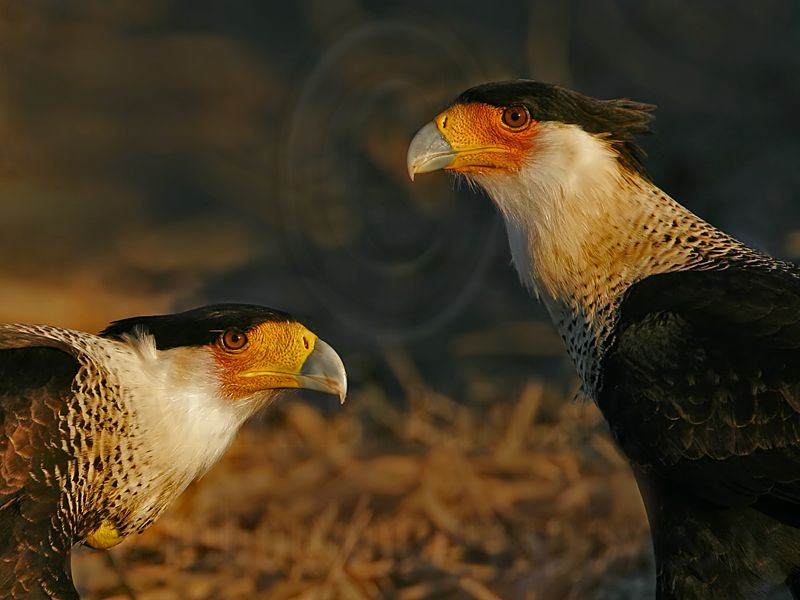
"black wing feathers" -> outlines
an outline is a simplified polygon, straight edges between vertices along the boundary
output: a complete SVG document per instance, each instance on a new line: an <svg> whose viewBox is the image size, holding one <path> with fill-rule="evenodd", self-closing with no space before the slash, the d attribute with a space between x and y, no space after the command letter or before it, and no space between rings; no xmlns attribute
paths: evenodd
<svg viewBox="0 0 800 600"><path fill-rule="evenodd" d="M794 272L776 262L779 268L767 269L746 265L711 271L678 272L650 277L631 288L622 303L616 334L603 359L604 378L598 401L622 447L633 462L662 476L684 492L719 506L753 505L785 522L800 525L800 418L800 281Z"/></svg>
<svg viewBox="0 0 800 600"><path fill-rule="evenodd" d="M621 329L651 314L663 311L681 315L688 320L724 337L733 336L739 339L761 340L770 347L783 348L800 348L800 275L787 270L762 270L755 267L740 267L717 270L677 272L650 277L632 287L625 299L620 324Z"/></svg>

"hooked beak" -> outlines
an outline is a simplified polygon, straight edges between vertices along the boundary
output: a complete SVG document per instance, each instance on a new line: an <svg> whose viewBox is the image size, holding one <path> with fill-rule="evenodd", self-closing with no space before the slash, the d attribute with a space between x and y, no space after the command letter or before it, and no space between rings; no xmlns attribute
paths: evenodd
<svg viewBox="0 0 800 600"><path fill-rule="evenodd" d="M296 378L299 387L339 396L340 403L344 404L347 391L347 379L344 364L339 356L330 345L318 338L315 342L314 350L309 354Z"/></svg>
<svg viewBox="0 0 800 600"><path fill-rule="evenodd" d="M513 173L518 172L524 167L533 147L533 141L539 130L531 118L517 129L507 125L503 119L505 109L479 102L467 102L452 105L419 130L410 143L407 155L407 167L410 178L414 180L416 174L444 169L464 175L487 175L498 172Z"/></svg>
<svg viewBox="0 0 800 600"><path fill-rule="evenodd" d="M304 328L301 329L306 333L306 340L313 340L313 346L301 360L293 364L291 360L258 365L242 372L239 377L255 382L252 387L256 390L277 389L307 389L339 396L340 403L344 403L347 390L347 381L345 369L342 361L332 347Z"/></svg>
<svg viewBox="0 0 800 600"><path fill-rule="evenodd" d="M410 144L407 155L407 165L409 176L412 181L417 173L425 173L447 168L453 163L458 154L441 134L435 122L431 121L426 125L415 135Z"/></svg>

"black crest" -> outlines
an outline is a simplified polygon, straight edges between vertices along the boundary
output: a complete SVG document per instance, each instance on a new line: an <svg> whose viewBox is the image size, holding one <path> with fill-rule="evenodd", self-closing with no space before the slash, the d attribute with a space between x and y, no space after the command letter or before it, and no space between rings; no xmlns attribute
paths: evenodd
<svg viewBox="0 0 800 600"><path fill-rule="evenodd" d="M196 346L210 344L217 340L222 332L232 328L244 331L267 321L294 321L293 317L283 312L255 305L239 304L218 304L198 308L184 312L173 314L135 317L114 321L100 333L101 336L119 339L125 334L135 334L142 331L149 332L155 339L157 349L162 350L182 346Z"/></svg>
<svg viewBox="0 0 800 600"><path fill-rule="evenodd" d="M522 79L489 83L474 87L462 93L453 103L481 102L495 106L524 105L536 121L554 121L578 125L589 133L607 136L618 154L623 165L647 177L642 161L644 153L634 140L637 134L650 133L650 124L653 118L654 105L623 99L599 100L556 85Z"/></svg>

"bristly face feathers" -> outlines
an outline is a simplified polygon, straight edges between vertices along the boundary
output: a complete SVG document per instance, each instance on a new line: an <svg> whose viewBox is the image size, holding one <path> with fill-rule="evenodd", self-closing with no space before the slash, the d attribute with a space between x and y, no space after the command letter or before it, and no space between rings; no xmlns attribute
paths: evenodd
<svg viewBox="0 0 800 600"><path fill-rule="evenodd" d="M112 323L100 335L107 338L126 341L144 337L152 339L156 349L161 352L195 349L195 354L200 351L212 358L218 374L219 396L233 400L249 400L262 395L264 391L294 388L308 388L338 394L342 400L346 389L344 369L339 358L331 348L287 313L254 305L236 304L218 304L175 314L129 318Z"/></svg>
<svg viewBox="0 0 800 600"><path fill-rule="evenodd" d="M603 144L618 162L622 171L648 181L648 176L642 163L643 153L636 142L635 135L649 132L654 106L627 100L598 100L558 86L525 80L515 80L477 86L461 94L450 107L438 115L416 135L409 148L408 157L409 176L442 168L467 175L515 174L523 170L535 159L542 165L540 148L557 149L559 139L552 132L574 130ZM558 163L567 165L572 148L562 148Z"/></svg>
<svg viewBox="0 0 800 600"><path fill-rule="evenodd" d="M593 98L559 86L530 80L514 80L502 82L494 82L473 87L458 96L452 105L481 103L500 108L524 105L534 122L555 122L580 126L585 132L606 137L618 154L620 160L626 168L636 171L643 177L647 177L642 161L644 154L636 142L635 136L649 132L655 105L623 99L602 100Z"/></svg>

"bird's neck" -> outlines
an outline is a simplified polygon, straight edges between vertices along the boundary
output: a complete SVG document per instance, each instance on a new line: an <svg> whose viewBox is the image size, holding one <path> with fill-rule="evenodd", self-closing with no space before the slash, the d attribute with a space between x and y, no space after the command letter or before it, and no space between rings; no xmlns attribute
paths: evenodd
<svg viewBox="0 0 800 600"><path fill-rule="evenodd" d="M140 530L154 520L187 485L202 475L218 461L251 411L238 410L226 399L216 396L213 391L219 388L218 381L213 380L212 364L202 364L203 353L179 349L158 351L150 335L121 342L105 340L109 376L115 377L116 404L127 445L122 443L122 435L111 441L125 463L127 483L140 493L126 514L123 533ZM106 473L106 478L114 480L116 473ZM107 485L103 478L96 484Z"/></svg>
<svg viewBox="0 0 800 600"><path fill-rule="evenodd" d="M623 167L609 145L600 138L570 129L559 133L558 143L543 142L532 162L521 173L487 177L478 181L487 191L502 212L506 225L514 264L523 282L544 301L585 383L589 384L597 358L614 323L619 300L629 287L646 276L681 269L695 268L713 260L713 247L738 243L703 221L642 176Z"/></svg>
<svg viewBox="0 0 800 600"><path fill-rule="evenodd" d="M219 381L212 355L199 349L176 348L158 351L150 335L126 343L121 359L132 368L127 369L121 364L116 368L125 375L126 390L142 428L142 434L154 454L165 461L163 467L164 471L175 471L192 479L203 474L220 458L251 411L219 395Z"/></svg>

